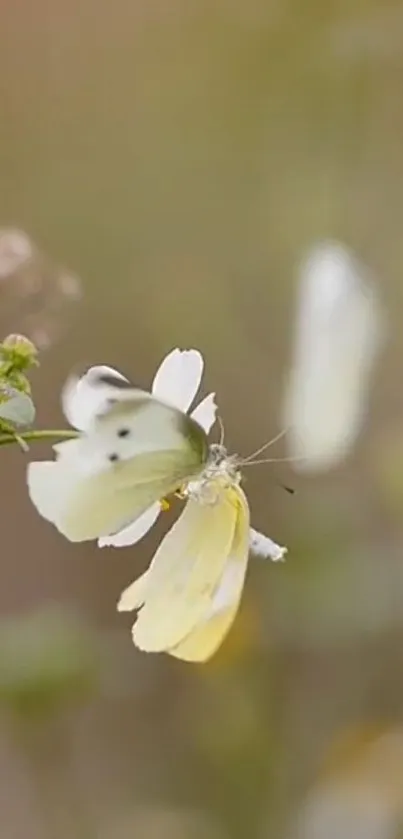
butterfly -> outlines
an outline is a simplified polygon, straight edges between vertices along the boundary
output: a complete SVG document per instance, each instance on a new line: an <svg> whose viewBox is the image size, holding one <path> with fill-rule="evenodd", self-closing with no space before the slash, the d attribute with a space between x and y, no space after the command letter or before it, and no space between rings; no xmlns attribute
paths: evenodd
<svg viewBox="0 0 403 839"><path fill-rule="evenodd" d="M194 350L183 352L175 349L165 360L157 372L151 393L135 387L113 368L102 366L93 367L80 379L70 376L62 392L62 403L66 417L80 432L77 438L54 445L57 460L29 463L27 478L30 497L40 514L55 525L64 536L75 542L93 539L102 539L113 543L113 536L120 534L137 522L137 541L139 522L144 534L159 513L161 500L201 472L208 456L207 432L215 418L214 394L209 394L190 416L186 413L200 382L203 365L201 354ZM176 395L168 399L166 393L167 381L176 382ZM144 515L149 526L140 521Z"/></svg>
<svg viewBox="0 0 403 839"><path fill-rule="evenodd" d="M197 662L206 661L217 651L231 628L240 604L250 551L277 560L282 559L287 551L250 527L249 503L241 486L240 458L228 455L223 444L211 444L206 465L199 478L188 483L181 492L186 504L182 514L162 541L147 571L124 591L118 604L118 611L139 611L132 633L134 644L145 652L165 652L180 659Z"/></svg>

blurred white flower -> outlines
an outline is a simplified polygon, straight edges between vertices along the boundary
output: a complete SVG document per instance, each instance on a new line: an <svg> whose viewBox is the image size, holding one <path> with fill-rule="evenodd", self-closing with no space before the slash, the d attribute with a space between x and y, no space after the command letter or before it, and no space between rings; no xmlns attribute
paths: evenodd
<svg viewBox="0 0 403 839"><path fill-rule="evenodd" d="M385 802L375 794L373 789L350 789L349 784L341 782L316 791L308 801L300 817L294 839L396 839L396 821Z"/></svg>
<svg viewBox="0 0 403 839"><path fill-rule="evenodd" d="M0 229L0 279L6 279L31 258L34 252L33 246L30 239L24 231L11 228Z"/></svg>
<svg viewBox="0 0 403 839"><path fill-rule="evenodd" d="M349 748L339 754L337 762L327 766L327 773L311 790L301 808L291 839L396 839L403 814L403 730L398 726L374 735L358 729L356 743L352 740Z"/></svg>
<svg viewBox="0 0 403 839"><path fill-rule="evenodd" d="M3 227L0 231L0 295L2 332L9 331L11 326L29 336L40 351L50 347L69 323L68 310L82 298L81 280L56 263L24 230Z"/></svg>
<svg viewBox="0 0 403 839"><path fill-rule="evenodd" d="M288 431L287 443L290 456L296 459L294 468L302 470L324 470L335 465L345 457L355 442L363 424L368 403L371 375L384 333L384 323L376 288L367 276L367 272L350 251L340 244L329 242L315 247L300 268L299 293L293 361L284 402L284 421Z"/></svg>

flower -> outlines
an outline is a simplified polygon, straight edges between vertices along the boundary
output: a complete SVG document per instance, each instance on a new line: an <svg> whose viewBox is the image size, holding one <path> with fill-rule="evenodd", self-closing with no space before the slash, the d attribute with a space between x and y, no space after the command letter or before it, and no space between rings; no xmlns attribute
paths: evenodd
<svg viewBox="0 0 403 839"><path fill-rule="evenodd" d="M312 249L300 267L292 365L289 373L283 408L284 425L289 430L286 439L289 452L296 470L318 472L333 468L343 461L353 448L362 429L367 413L374 367L385 340L387 324L377 287L366 268L346 246L335 242L323 242Z"/></svg>

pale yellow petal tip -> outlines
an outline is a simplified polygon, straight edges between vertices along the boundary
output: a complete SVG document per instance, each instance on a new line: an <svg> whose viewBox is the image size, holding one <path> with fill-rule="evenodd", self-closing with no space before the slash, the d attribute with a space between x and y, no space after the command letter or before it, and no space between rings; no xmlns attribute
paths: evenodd
<svg viewBox="0 0 403 839"><path fill-rule="evenodd" d="M132 599L129 592L131 587L129 587L129 590L125 590L121 595L118 601L117 606L117 612L128 612L132 611L137 607L132 604Z"/></svg>
<svg viewBox="0 0 403 839"><path fill-rule="evenodd" d="M132 640L135 647L142 652L147 653L153 653L168 652L168 649L155 648L155 646L142 639L142 635L138 633L137 620L132 628Z"/></svg>
<svg viewBox="0 0 403 839"><path fill-rule="evenodd" d="M133 611L139 608L144 604L148 577L148 572L146 572L136 580L123 591L117 604L117 612L126 612Z"/></svg>

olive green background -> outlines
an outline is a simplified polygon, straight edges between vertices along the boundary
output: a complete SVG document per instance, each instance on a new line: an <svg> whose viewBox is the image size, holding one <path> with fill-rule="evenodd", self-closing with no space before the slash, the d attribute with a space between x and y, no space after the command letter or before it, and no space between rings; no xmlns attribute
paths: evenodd
<svg viewBox="0 0 403 839"><path fill-rule="evenodd" d="M349 780L352 762L365 763L380 730L398 737L403 715L403 333L403 3L238 0L69 0L5 3L0 8L0 225L25 231L52 265L63 265L81 280L81 299L73 305L57 291L58 269L38 267L39 287L18 296L17 277L0 281L0 315L2 332L32 331L32 318L50 343L32 380L40 427L63 424L58 395L65 376L75 364L108 363L146 387L164 355L175 346L200 348L206 363L203 391L216 390L230 450L247 454L279 431L284 384L291 355L298 262L314 243L331 236L352 247L375 275L388 315L389 339L376 370L368 423L347 463L321 477L299 475L286 464L249 470L246 485L254 525L290 549L286 565L252 559L240 614L228 639L212 663L199 667L135 651L130 640L131 617L115 613L120 591L145 568L171 518L169 512L141 545L116 551L71 545L35 514L25 488L25 458L18 449L1 451L0 704L0 815L4 839L248 839L290 839L308 790L317 788L333 749L351 729L355 745L340 760L338 771ZM397 823L403 810L403 750L398 739L393 760L382 756L373 786ZM49 447L36 445L31 457L49 456ZM297 489L293 497L278 488L281 480ZM358 829L339 836L360 839Z"/></svg>

